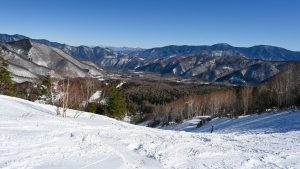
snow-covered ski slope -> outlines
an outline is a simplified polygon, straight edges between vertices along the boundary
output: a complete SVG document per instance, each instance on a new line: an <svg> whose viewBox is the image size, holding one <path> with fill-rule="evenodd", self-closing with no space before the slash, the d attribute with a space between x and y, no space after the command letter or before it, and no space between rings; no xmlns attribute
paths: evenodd
<svg viewBox="0 0 300 169"><path fill-rule="evenodd" d="M31 102L16 98L0 95L0 168L14 168L65 169L69 168L84 169L111 169L118 168L122 169L149 168L157 169L162 168L178 169L211 168L300 168L300 138L299 123L289 122L300 118L300 112L294 111L290 117L285 119L293 130L287 130L279 132L269 130L266 134L261 126L261 132L247 132L245 127L241 133L233 127L225 132L220 131L213 133L189 132L155 129L132 125L102 116L71 110L67 111L68 118L56 117L54 107ZM269 123L273 128L279 126ZM259 116L252 120L259 120ZM267 118L264 114L261 118ZM230 120L226 126L230 126Z"/></svg>
<svg viewBox="0 0 300 169"><path fill-rule="evenodd" d="M190 120L187 120L180 124L172 124L166 127L159 127L163 129L182 131L195 132L211 132L212 125L214 128L213 132L222 133L229 133L233 132L246 133L282 133L293 131L300 131L300 110L290 110L286 111L270 112L259 114L241 116L237 118L216 118L199 128L196 127L200 117L196 117Z"/></svg>

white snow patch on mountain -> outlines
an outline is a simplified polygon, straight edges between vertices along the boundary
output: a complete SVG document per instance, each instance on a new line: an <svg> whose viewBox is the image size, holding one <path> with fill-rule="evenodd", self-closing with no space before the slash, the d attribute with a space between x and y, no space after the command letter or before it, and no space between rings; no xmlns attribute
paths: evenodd
<svg viewBox="0 0 300 169"><path fill-rule="evenodd" d="M123 86L126 82L121 82L115 87L118 88L119 88Z"/></svg>
<svg viewBox="0 0 300 169"><path fill-rule="evenodd" d="M13 64L9 65L8 69L13 75L20 76L26 78L31 78L35 79L33 78L38 78L38 77L29 71L24 68L22 68L18 66L12 65Z"/></svg>
<svg viewBox="0 0 300 169"><path fill-rule="evenodd" d="M89 98L89 102L93 102L97 100L101 97L102 91L97 91Z"/></svg>
<svg viewBox="0 0 300 169"><path fill-rule="evenodd" d="M143 168L151 168L155 169L164 168L172 169L205 168L300 168L300 130L283 132L265 133L261 132L257 133L243 132L237 132L232 128L231 132L207 133L196 133L155 129L140 126L136 126L99 115L73 110L67 110L67 119L56 115L56 107L35 103L16 98L0 95L0 168L45 168L49 169L60 168L87 168L91 169L108 168L120 168L124 169ZM286 121L293 121L300 117L300 112L296 111L292 119L286 117ZM297 128L298 123L288 122L287 128ZM279 116L270 116L269 118L275 118Z"/></svg>

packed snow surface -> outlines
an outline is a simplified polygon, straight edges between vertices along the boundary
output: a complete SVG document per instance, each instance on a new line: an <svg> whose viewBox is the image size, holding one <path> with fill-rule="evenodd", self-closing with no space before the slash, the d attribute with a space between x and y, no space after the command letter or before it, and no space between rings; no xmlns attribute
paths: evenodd
<svg viewBox="0 0 300 169"><path fill-rule="evenodd" d="M187 120L180 124L173 124L166 127L158 127L164 129L181 131L196 132L211 132L212 125L214 128L213 132L222 133L230 133L234 132L245 133L278 133L294 131L300 131L300 110L288 110L290 111L271 112L251 115L241 116L237 118L216 118L199 128L196 127L200 120L201 116L194 118L190 120Z"/></svg>
<svg viewBox="0 0 300 169"><path fill-rule="evenodd" d="M278 131L262 127L254 132L248 132L245 126L241 133L237 126L224 132L220 131L212 133L206 132L190 132L155 129L132 125L102 116L73 110L67 110L67 119L56 115L55 108L49 105L43 105L16 98L0 95L0 168L28 168L49 169L56 168L99 169L111 169L118 168L122 169L149 168L157 169L162 168L182 169L209 168L300 168L300 138L299 123L289 122L300 118L300 111L282 112L277 115L288 113L293 115L286 119L289 129ZM272 128L281 126L269 122ZM253 120L259 120L261 116L257 115ZM230 126L231 120L224 126ZM261 118L268 120L266 115ZM216 125L218 120L212 121ZM276 115L269 118L277 118ZM263 128L269 131L264 132Z"/></svg>

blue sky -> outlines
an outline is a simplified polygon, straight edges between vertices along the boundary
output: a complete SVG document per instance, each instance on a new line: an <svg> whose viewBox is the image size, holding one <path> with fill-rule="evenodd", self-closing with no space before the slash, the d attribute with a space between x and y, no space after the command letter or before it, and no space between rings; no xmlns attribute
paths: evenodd
<svg viewBox="0 0 300 169"><path fill-rule="evenodd" d="M209 45L217 43L228 43L235 46L250 46L264 44L284 47L293 50L300 50L300 0L0 0L1 5L0 16L1 14L0 33L15 34L20 34L35 38L42 38L72 45L96 45L119 46L141 47L148 48L169 45Z"/></svg>

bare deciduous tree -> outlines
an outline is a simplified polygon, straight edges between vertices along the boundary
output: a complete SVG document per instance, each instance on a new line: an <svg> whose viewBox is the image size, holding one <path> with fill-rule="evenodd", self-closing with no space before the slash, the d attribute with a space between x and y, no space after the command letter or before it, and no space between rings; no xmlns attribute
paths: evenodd
<svg viewBox="0 0 300 169"><path fill-rule="evenodd" d="M62 95L60 99L59 100L59 104L57 108L57 115L62 115L62 117L66 118L66 112L68 108L69 104L68 106L69 98L69 77L67 80L67 84L65 84L65 80L63 80L62 89Z"/></svg>

